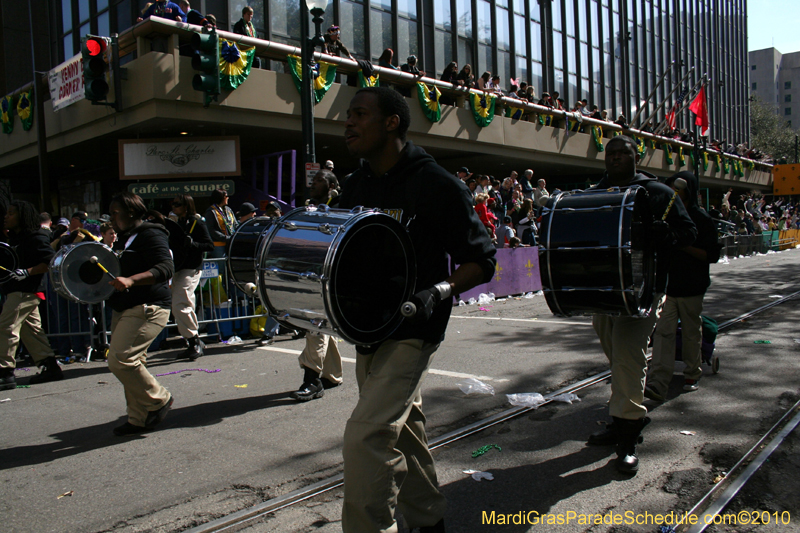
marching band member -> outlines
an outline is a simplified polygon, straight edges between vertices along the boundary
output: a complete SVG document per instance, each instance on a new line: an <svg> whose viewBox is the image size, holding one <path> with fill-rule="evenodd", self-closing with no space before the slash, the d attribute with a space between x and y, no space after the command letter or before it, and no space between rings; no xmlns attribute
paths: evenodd
<svg viewBox="0 0 800 533"><path fill-rule="evenodd" d="M186 351L181 353L177 358L188 358L193 361L204 355L204 344L199 337L199 327L195 309L195 292L199 284L202 272L203 253L213 251L214 245L207 229L197 213L193 197L189 195L177 195L172 202L172 210L178 217L178 223L184 231L186 235L184 244L187 250L186 256L182 265L176 265L180 269L176 271L172 281L172 310L179 332L189 345Z"/></svg>
<svg viewBox="0 0 800 533"><path fill-rule="evenodd" d="M0 390L16 389L14 370L16 365L15 357L20 337L37 365L42 368L40 373L31 377L29 383L36 384L62 380L64 376L42 327L38 307L43 298L43 277L54 254L45 230L40 227L39 213L30 202L16 200L11 203L4 218L4 223L10 242L17 254L19 269L1 273L11 278L0 285L0 290L7 297L0 313Z"/></svg>
<svg viewBox="0 0 800 533"><path fill-rule="evenodd" d="M173 274L174 267L168 244L168 233L162 225L142 221L148 210L139 196L126 192L113 197L110 207L112 224L119 237L113 248L120 253L120 275L109 282L118 291L109 298L108 303L113 310L108 362L111 371L124 386L129 421L113 430L115 435L126 436L152 430L165 418L173 403L173 397L145 368L146 349L166 325L169 317L171 297L168 281Z"/></svg>

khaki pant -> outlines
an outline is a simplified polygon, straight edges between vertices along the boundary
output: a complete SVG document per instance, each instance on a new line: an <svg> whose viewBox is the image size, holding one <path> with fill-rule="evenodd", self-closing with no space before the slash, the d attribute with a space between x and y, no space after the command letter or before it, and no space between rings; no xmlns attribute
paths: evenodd
<svg viewBox="0 0 800 533"><path fill-rule="evenodd" d="M646 352L649 337L658 318L663 300L663 295L656 295L653 310L647 318L619 317L604 315L594 315L592 323L611 366L612 375L609 408L611 416L626 419L635 420L643 418L647 413L647 408L643 406L647 367Z"/></svg>
<svg viewBox="0 0 800 533"><path fill-rule="evenodd" d="M170 394L148 371L145 366L147 348L166 325L169 317L169 310L158 306L148 305L138 305L121 312L113 311L111 329L112 333L108 355L108 364L111 371L123 385L126 397L128 420L132 425L144 427L148 412L157 410L164 406L170 398Z"/></svg>
<svg viewBox="0 0 800 533"><path fill-rule="evenodd" d="M320 373L322 377L334 383L342 383L343 379L342 375L343 373L341 357L336 339L326 335L307 332L305 337L306 341L306 345L299 357L299 361L301 368L305 367Z"/></svg>
<svg viewBox="0 0 800 533"><path fill-rule="evenodd" d="M681 323L682 343L682 358L686 366L684 373L685 378L697 380L702 376L701 360L702 326L702 320L700 316L702 312L704 295L689 297L667 297L657 324L653 341L653 354L650 373L647 385L660 394L666 393L674 371L676 347L676 332L679 318Z"/></svg>
<svg viewBox="0 0 800 533"><path fill-rule="evenodd" d="M444 516L446 500L439 490L433 459L428 448L420 388L438 344L426 343L416 338L402 341L386 340L373 354L357 354L356 373L360 393L358 402L346 426L344 437L344 500L342 518L343 531L348 533L397 532L398 528L393 514L398 506L410 528L434 525Z"/></svg>
<svg viewBox="0 0 800 533"><path fill-rule="evenodd" d="M46 358L55 355L41 326L41 321L38 308L40 300L34 293L13 292L8 295L0 313L0 369L15 368L15 357L20 338L36 363Z"/></svg>
<svg viewBox="0 0 800 533"><path fill-rule="evenodd" d="M202 270L188 269L183 269L176 272L172 279L171 292L172 290L172 311L179 333L186 339L192 338L198 336L198 320L195 311L195 291L200 281Z"/></svg>

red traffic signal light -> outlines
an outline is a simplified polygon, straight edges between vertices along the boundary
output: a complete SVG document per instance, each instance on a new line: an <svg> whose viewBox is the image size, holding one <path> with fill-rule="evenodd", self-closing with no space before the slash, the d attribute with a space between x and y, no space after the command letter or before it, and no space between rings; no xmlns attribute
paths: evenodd
<svg viewBox="0 0 800 533"><path fill-rule="evenodd" d="M88 55L93 57L102 55L106 51L107 47L107 43L105 39L101 38L93 37L87 37L85 44L86 50L88 53Z"/></svg>

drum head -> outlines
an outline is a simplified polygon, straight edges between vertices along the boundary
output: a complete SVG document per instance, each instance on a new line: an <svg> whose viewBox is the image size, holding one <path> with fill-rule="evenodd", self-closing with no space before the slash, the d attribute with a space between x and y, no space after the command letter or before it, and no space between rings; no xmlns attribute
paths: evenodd
<svg viewBox="0 0 800 533"><path fill-rule="evenodd" d="M96 264L91 261L90 257L96 257L99 263L109 271L115 277L120 275L120 266L118 258L109 247L97 242L90 242L64 247L56 254L51 262L50 274L52 283L58 292L63 296L78 302L93 304L107 300L115 291L114 287L109 284L111 277L107 274Z"/></svg>
<svg viewBox="0 0 800 533"><path fill-rule="evenodd" d="M237 228L229 243L227 265L229 276L237 288L246 292L245 284L256 283L257 278L256 267L260 246L265 241L274 220L269 217L256 217L246 221Z"/></svg>
<svg viewBox="0 0 800 533"><path fill-rule="evenodd" d="M400 307L411 297L416 277L416 263L410 238L400 223L388 216L380 216L376 213L362 218L348 228L337 250L335 264L332 269L328 286L332 318L342 336L355 344L372 344L386 339L402 322Z"/></svg>
<svg viewBox="0 0 800 533"><path fill-rule="evenodd" d="M4 267L0 271L0 284L4 283L12 279L9 271L17 270L18 264L18 260L17 255L13 248L6 243L0 242L0 266Z"/></svg>

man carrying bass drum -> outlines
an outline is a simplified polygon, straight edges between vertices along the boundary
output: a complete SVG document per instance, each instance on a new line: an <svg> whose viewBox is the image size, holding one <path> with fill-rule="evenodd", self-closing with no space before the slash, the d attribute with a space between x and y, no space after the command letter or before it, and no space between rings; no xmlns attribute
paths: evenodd
<svg viewBox="0 0 800 533"><path fill-rule="evenodd" d="M172 281L171 293L172 297L172 310L179 332L188 343L188 348L176 358L188 358L193 361L200 357L204 354L204 344L199 337L198 319L195 310L195 292L199 284L202 270L203 253L214 251L214 245L207 228L197 213L193 197L189 195L177 195L172 202L172 210L178 217L177 223L185 233L184 243L185 255L182 265L176 265L176 271Z"/></svg>
<svg viewBox="0 0 800 533"><path fill-rule="evenodd" d="M4 218L9 240L18 257L18 268L10 272L5 268L0 274L0 291L7 297L0 313L0 390L16 389L15 368L15 355L21 338L36 364L42 368L40 373L31 377L29 383L34 384L63 380L63 374L42 328L38 307L43 298L43 275L47 272L49 262L54 253L45 230L40 227L38 212L30 202L16 200L11 203Z"/></svg>
<svg viewBox="0 0 800 533"><path fill-rule="evenodd" d="M170 314L171 296L168 280L172 277L174 267L168 243L168 234L163 225L142 221L148 210L140 196L126 192L113 197L110 207L112 224L119 237L113 248L119 254L121 275L109 281L117 291L109 298L108 303L113 309L108 364L110 369L124 387L127 406L128 422L112 430L116 436L126 436L153 430L165 417L173 402L173 397L148 371L145 366L147 348L166 325Z"/></svg>

